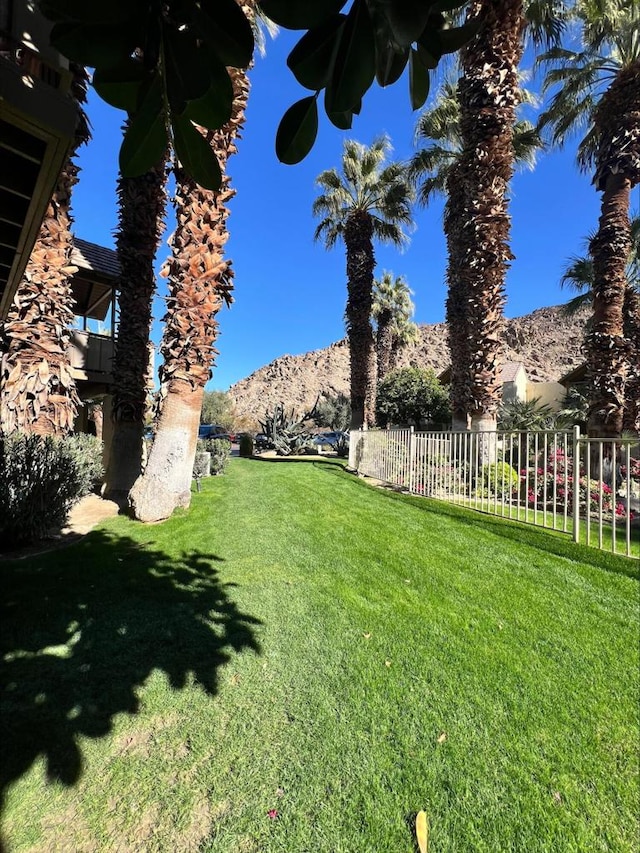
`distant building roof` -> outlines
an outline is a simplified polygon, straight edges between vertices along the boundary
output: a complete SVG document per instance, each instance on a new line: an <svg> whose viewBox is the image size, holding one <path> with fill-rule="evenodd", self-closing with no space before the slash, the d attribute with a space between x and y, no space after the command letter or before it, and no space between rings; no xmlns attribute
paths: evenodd
<svg viewBox="0 0 640 853"><path fill-rule="evenodd" d="M566 387L570 385L585 381L587 376L587 364L586 361L581 364L564 375L557 381Z"/></svg>
<svg viewBox="0 0 640 853"><path fill-rule="evenodd" d="M74 246L71 256L72 262L82 270L93 272L99 275L112 280L118 278L120 274L120 267L116 251L82 239L74 237Z"/></svg>
<svg viewBox="0 0 640 853"><path fill-rule="evenodd" d="M526 372L526 368L522 362L517 362L509 361L504 363L501 372L501 381L502 383L514 381L521 367ZM441 384L446 385L451 383L451 365L449 365L437 377Z"/></svg>
<svg viewBox="0 0 640 853"><path fill-rule="evenodd" d="M521 362L508 361L503 364L501 372L501 379L502 383L515 381L517 375L520 369L525 370L524 364Z"/></svg>

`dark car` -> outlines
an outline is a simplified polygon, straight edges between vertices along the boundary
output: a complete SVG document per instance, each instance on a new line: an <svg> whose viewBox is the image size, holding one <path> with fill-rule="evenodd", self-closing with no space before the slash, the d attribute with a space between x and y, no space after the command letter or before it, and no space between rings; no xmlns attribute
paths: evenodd
<svg viewBox="0 0 640 853"><path fill-rule="evenodd" d="M258 452L264 450L272 449L274 447L273 443L266 434L262 433L258 433L255 437L254 442L254 449Z"/></svg>
<svg viewBox="0 0 640 853"><path fill-rule="evenodd" d="M225 438L223 437L230 438L229 437L225 430L221 425L211 424L201 424L198 431L198 438L201 439L214 438L218 437Z"/></svg>

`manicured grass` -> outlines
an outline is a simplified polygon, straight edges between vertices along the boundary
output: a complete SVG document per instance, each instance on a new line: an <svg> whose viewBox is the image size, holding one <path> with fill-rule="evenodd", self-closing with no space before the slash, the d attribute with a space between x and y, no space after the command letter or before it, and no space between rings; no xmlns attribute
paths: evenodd
<svg viewBox="0 0 640 853"><path fill-rule="evenodd" d="M276 462L236 459L225 476L204 482L189 511L161 525L143 527L122 518L112 520L74 547L27 561L2 564L2 731L3 837L10 851L213 851L223 853L413 853L414 812L425 808L431 825L431 852L635 851L638 836L639 630L637 563L575 545L563 537L447 506L369 488L333 463Z"/></svg>

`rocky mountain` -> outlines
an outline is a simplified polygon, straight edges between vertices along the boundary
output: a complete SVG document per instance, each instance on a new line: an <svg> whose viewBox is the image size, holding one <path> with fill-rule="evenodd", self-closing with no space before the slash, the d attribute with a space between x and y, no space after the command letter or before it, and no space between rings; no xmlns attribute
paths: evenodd
<svg viewBox="0 0 640 853"><path fill-rule="evenodd" d="M310 409L319 395L332 396L349 393L349 357L347 341L344 339L325 348L296 356L284 355L232 386L229 391L238 415L256 423L267 410L272 410L277 403L283 403L288 411L292 408L300 415ZM530 379L540 381L555 381L584 361L581 349L587 312L571 317L565 316L561 306L538 309L530 314L506 321L504 338L505 360L523 362ZM400 364L433 368L438 374L447 367L449 360L445 323L420 326L420 340L405 351Z"/></svg>

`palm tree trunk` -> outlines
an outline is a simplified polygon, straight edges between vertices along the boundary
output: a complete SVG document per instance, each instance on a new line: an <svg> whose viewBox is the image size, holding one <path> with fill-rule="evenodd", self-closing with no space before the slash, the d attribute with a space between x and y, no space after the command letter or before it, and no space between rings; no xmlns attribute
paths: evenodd
<svg viewBox="0 0 640 853"><path fill-rule="evenodd" d="M456 254L458 285L464 296L456 300L456 311L463 306L468 337L469 368L467 398L473 429L495 429L501 394L502 339L505 277L512 255L509 247L510 221L508 210L508 186L513 173L513 129L519 96L517 72L523 50L523 0L476 0L471 7L470 18L481 20L479 33L461 52L462 77L459 83L463 147L459 170L464 182L464 220L459 232L461 247ZM456 397L454 409L463 415L461 400Z"/></svg>
<svg viewBox="0 0 640 853"><path fill-rule="evenodd" d="M446 310L447 338L451 362L451 375L450 394L452 413L452 430L459 431L467 430L470 425L469 411L471 407L470 390L470 370L471 360L467 297L460 274L461 260L461 250L465 243L462 237L462 232L465 225L464 212L466 208L465 195L465 187L459 163L452 167L447 182L447 198L444 215L444 226L448 250L448 262L446 275L448 287Z"/></svg>
<svg viewBox="0 0 640 853"><path fill-rule="evenodd" d="M377 323L376 346L377 376L377 384L379 385L388 373L391 368L391 361L394 341L393 328L393 313L389 310L384 310L379 313Z"/></svg>
<svg viewBox="0 0 640 853"><path fill-rule="evenodd" d="M2 369L0 375L0 430L6 432L20 431L42 435L64 436L72 431L79 403L75 382L71 375L69 356L70 327L73 321L73 303L70 280L78 268L71 264L72 241L70 208L72 189L77 182L79 169L72 159L80 146L90 138L87 121L81 106L86 100L87 76L84 67L72 65L73 75L71 93L78 105L78 121L74 141L67 161L60 174L34 247L2 332Z"/></svg>
<svg viewBox="0 0 640 853"><path fill-rule="evenodd" d="M376 376L373 332L370 319L373 299L373 284L375 261L372 239L373 229L370 214L357 211L347 219L344 236L347 256L347 291L346 322L350 355L351 429L361 429L363 425L371 426L375 425L375 386Z"/></svg>
<svg viewBox="0 0 640 853"><path fill-rule="evenodd" d="M627 287L625 294L623 329L628 349L628 369L625 386L625 400L623 420L623 430L634 432L640 435L640 294L632 287Z"/></svg>
<svg viewBox="0 0 640 853"><path fill-rule="evenodd" d="M620 435L622 428L629 353L624 334L623 309L627 284L626 264L631 244L629 205L631 190L640 180L640 61L636 61L619 73L601 99L595 115L594 127L600 136L594 184L603 192L598 232L590 244L594 273L592 325L586 341L587 361L590 384L590 403L587 430L591 436L610 438Z"/></svg>
<svg viewBox="0 0 640 853"><path fill-rule="evenodd" d="M118 287L119 323L114 359L114 384L112 408L113 430L105 479L104 496L125 506L129 492L143 469L143 437L148 404L148 394L151 364L149 339L152 319L152 305L155 288L154 260L164 226L163 222L166 204L166 157L156 167L141 177L118 179L119 223L116 241L121 271Z"/></svg>
<svg viewBox="0 0 640 853"><path fill-rule="evenodd" d="M626 286L626 262L631 244L629 216L630 182L622 176L613 175L608 179L603 196L598 231L590 245L594 266L593 313L591 327L586 339L587 362L590 385L590 405L588 419L588 434L593 437L615 437L620 435L622 428L627 360L627 348L623 327L623 309Z"/></svg>
<svg viewBox="0 0 640 853"><path fill-rule="evenodd" d="M230 188L230 178L224 174L228 157L236 151L236 142L243 124L249 86L246 72L233 70L234 110L228 125L217 131L201 131L216 152L223 172L222 188L218 193L200 188L181 168L176 167L176 183L177 227L172 239L172 256L164 270L169 279L169 295L161 350L164 358L160 373L163 398L155 437L144 473L137 480L130 493L130 501L135 517L142 521L156 521L167 517L178 507L190 505L192 472L196 449L198 428L205 384L209 380L216 352L214 345L217 335L215 316L225 302L230 305L233 274L230 263L224 256L224 247L228 238L227 219L229 215L227 204L236 192Z"/></svg>

